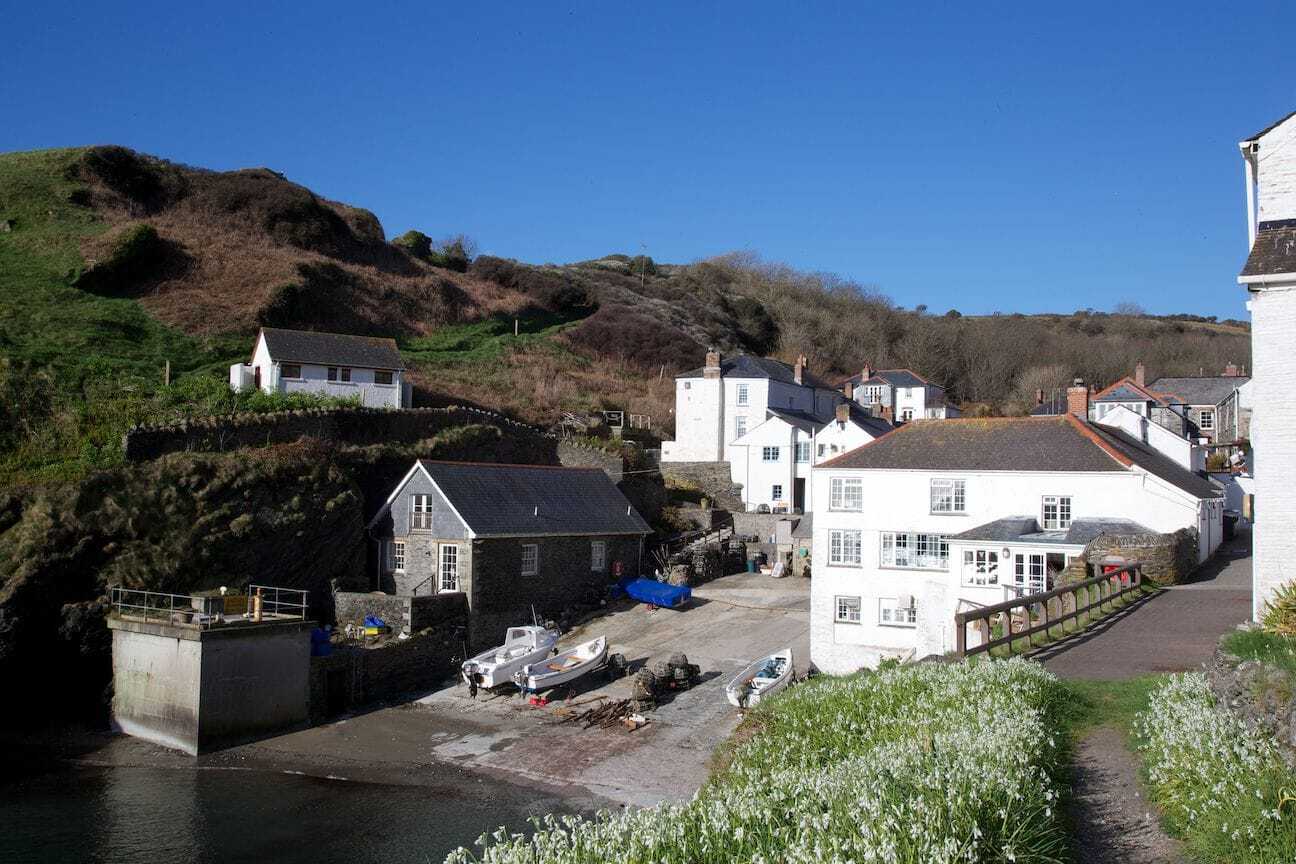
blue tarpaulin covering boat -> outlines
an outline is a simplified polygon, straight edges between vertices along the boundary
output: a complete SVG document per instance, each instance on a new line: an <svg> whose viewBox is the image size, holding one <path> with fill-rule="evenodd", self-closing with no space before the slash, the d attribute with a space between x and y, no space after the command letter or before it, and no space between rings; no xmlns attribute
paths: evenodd
<svg viewBox="0 0 1296 864"><path fill-rule="evenodd" d="M640 578L623 582L621 586L627 595L633 599L661 607L676 608L684 606L691 598L691 588L684 586L673 586L645 578Z"/></svg>

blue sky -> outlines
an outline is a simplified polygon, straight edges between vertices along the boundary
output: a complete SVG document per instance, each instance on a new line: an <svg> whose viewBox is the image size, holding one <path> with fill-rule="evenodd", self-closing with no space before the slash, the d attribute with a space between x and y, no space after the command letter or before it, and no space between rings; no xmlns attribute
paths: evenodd
<svg viewBox="0 0 1296 864"><path fill-rule="evenodd" d="M825 4L551 3L223 4L200 11L139 3L11 4L4 16L0 151L95 143L115 143L212 169L267 165L324 195L374 210L391 236L414 227L436 236L467 232L483 251L534 262L570 261L644 249L658 261L685 262L737 249L874 285L903 305L970 312L1105 309L1129 299L1152 311L1246 317L1235 277L1245 255L1244 189L1236 142L1296 107L1296 4L1163 3L1081 4Z"/></svg>

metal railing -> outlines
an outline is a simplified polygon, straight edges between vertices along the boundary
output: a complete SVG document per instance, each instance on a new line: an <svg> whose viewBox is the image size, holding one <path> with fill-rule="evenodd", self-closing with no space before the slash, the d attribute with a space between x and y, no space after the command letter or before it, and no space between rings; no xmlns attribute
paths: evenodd
<svg viewBox="0 0 1296 864"><path fill-rule="evenodd" d="M117 587L111 587L110 592L110 604L120 617L133 617L148 621L181 624L193 624L203 628L209 627L216 623L216 614L224 610L220 608L222 598L191 595L182 595Z"/></svg>
<svg viewBox="0 0 1296 864"><path fill-rule="evenodd" d="M247 591L247 610L252 613L254 606L254 598L259 595L262 602L262 617L289 618L305 620L307 616L308 600L308 592L304 590L253 584L249 584Z"/></svg>
<svg viewBox="0 0 1296 864"><path fill-rule="evenodd" d="M955 654L960 658L990 651L998 646L1006 646L1011 655L1014 641L1025 639L1029 649L1033 635L1058 627L1065 635L1080 629L1081 617L1096 609L1101 614L1088 616L1091 621L1116 610L1112 602L1130 593L1141 592L1142 580L1141 564L1134 562L1114 570L1044 592L970 610L955 613L956 637ZM967 633L969 624L977 626L981 636L981 643L968 648ZM1076 630L1067 631L1065 625L1069 621L1076 621ZM1002 624L1002 635L994 636L995 624Z"/></svg>

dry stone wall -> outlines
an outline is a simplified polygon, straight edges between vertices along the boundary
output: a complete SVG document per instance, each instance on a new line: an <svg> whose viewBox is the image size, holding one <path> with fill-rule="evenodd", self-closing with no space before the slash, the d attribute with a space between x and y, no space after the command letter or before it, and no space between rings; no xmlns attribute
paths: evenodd
<svg viewBox="0 0 1296 864"><path fill-rule="evenodd" d="M1218 699L1250 728L1259 730L1276 738L1287 762L1296 766L1296 677L1282 668L1252 660L1243 660L1227 652L1221 645L1205 671L1211 687Z"/></svg>
<svg viewBox="0 0 1296 864"><path fill-rule="evenodd" d="M1143 575L1145 579L1160 585L1176 584L1188 576L1197 566L1198 537L1195 529L1182 529L1171 534L1160 534L1100 535L1085 548L1085 559L1096 569L1105 555L1113 555L1138 560L1143 566Z"/></svg>

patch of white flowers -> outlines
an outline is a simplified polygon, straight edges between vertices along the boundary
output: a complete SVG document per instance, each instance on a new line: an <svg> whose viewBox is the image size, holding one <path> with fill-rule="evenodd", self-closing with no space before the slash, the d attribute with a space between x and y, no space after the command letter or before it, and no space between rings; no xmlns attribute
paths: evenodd
<svg viewBox="0 0 1296 864"><path fill-rule="evenodd" d="M1151 790L1173 824L1181 829L1190 843L1203 851L1205 859L1216 857L1209 849L1227 849L1227 860L1241 862L1296 861L1296 775L1283 763L1274 740L1262 732L1249 729L1240 719L1218 704L1204 675L1195 673L1175 676L1151 697L1148 708L1135 720Z"/></svg>
<svg viewBox="0 0 1296 864"><path fill-rule="evenodd" d="M852 678L823 680L788 691L759 708L762 731L737 749L730 769L690 802L597 817L536 820L534 837L498 833L480 838L480 859L464 848L448 856L448 864L482 861L494 864L580 862L654 864L732 862L1057 862L1063 857L1064 832L1058 813L1057 767L1060 744L1046 714L1058 683L1038 665L1018 659L969 665L920 664Z"/></svg>

